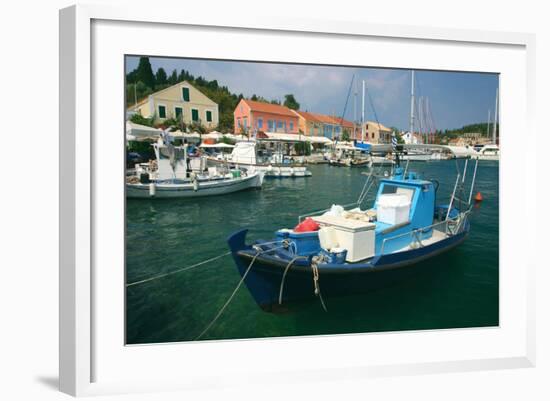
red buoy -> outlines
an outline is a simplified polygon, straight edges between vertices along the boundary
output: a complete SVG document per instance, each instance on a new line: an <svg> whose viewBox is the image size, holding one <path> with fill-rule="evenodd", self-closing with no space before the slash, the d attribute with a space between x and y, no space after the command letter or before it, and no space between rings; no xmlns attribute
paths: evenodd
<svg viewBox="0 0 550 401"><path fill-rule="evenodd" d="M483 201L483 197L481 193L479 191L475 196L474 200L477 202L479 202Z"/></svg>

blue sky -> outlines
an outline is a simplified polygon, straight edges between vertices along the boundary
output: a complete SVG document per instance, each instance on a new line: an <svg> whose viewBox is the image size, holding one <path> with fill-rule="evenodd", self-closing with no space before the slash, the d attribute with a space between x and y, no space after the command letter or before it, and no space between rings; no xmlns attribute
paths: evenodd
<svg viewBox="0 0 550 401"><path fill-rule="evenodd" d="M164 68L168 75L174 70L186 69L196 77L201 76L209 80L217 79L219 84L227 86L231 92L249 97L254 94L270 99L284 99L284 94L293 93L300 104L302 110L340 116L343 112L352 76L355 74L354 84L345 115L345 119L354 120L354 98L353 93L357 87L357 117L360 118L361 98L361 81L365 79L368 92L371 97L374 109L366 98L366 119L375 120L374 111L382 124L407 130L409 123L411 74L410 70L329 66L282 64L151 57L150 61L154 72L160 67ZM498 74L431 71L415 71L417 98L422 96L428 99L436 129L458 128L471 123L486 122L489 109L493 117L495 102L495 94L498 83ZM127 73L137 67L139 57L128 56L126 65Z"/></svg>

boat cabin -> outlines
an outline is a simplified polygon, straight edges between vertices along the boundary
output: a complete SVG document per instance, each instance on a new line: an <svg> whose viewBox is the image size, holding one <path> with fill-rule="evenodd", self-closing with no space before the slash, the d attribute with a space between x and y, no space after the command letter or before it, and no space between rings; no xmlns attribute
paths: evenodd
<svg viewBox="0 0 550 401"><path fill-rule="evenodd" d="M435 188L432 182L418 178L412 171L405 176L400 168L392 178L382 179L372 208L367 210L353 209L347 211L337 205L322 215L310 217L321 227L317 231L305 232L297 232L293 230L279 230L276 235L280 239L288 239L299 255L315 255L324 251L331 253L344 253L346 262L354 263L372 258L379 255L392 253L410 246L416 241L421 241L432 237L435 205Z"/></svg>

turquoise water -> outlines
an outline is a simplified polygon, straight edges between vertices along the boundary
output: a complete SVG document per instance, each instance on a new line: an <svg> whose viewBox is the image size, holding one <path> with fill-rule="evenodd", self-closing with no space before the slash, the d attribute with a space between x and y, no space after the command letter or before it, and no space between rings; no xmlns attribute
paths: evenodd
<svg viewBox="0 0 550 401"><path fill-rule="evenodd" d="M484 195L484 200L471 216L471 234L464 243L455 249L426 261L418 275L392 286L364 294L325 299L329 312L324 311L316 299L271 313L261 311L243 285L223 315L202 339L227 339L429 329L494 326L499 324L498 278L498 162L479 162L476 188ZM366 177L360 173L368 169L349 169L319 165L310 167L314 175L310 178L266 180L263 189L248 191L217 197L187 200L127 200L126 266L128 283L175 270L201 261L227 251L226 239L229 234L242 227L250 228L249 238L271 238L275 229L295 226L298 215L329 207L332 203L345 204L356 200ZM232 259L228 256L198 268L127 288L127 344L191 341L208 325L241 279ZM457 172L455 160L429 163L411 163L409 168L419 172L426 178L437 178L441 183L437 199L443 203L449 199ZM364 205L371 205L374 194L372 190Z"/></svg>

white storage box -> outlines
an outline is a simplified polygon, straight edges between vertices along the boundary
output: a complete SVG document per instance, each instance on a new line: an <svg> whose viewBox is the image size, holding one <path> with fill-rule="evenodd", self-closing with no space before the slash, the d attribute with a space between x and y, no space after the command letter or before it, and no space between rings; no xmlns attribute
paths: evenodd
<svg viewBox="0 0 550 401"><path fill-rule="evenodd" d="M375 250L375 224L367 222L351 219L347 219L341 216L314 216L311 218L323 227L319 232L319 237L323 245L327 246L334 250L335 247L347 250L346 262L356 262L374 256Z"/></svg>
<svg viewBox="0 0 550 401"><path fill-rule="evenodd" d="M377 220L382 223L394 225L405 223L409 220L409 216L411 204L408 196L404 194L384 194L379 196L377 204Z"/></svg>

